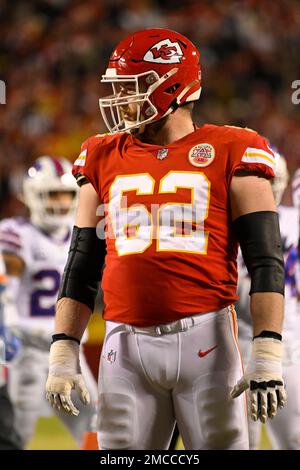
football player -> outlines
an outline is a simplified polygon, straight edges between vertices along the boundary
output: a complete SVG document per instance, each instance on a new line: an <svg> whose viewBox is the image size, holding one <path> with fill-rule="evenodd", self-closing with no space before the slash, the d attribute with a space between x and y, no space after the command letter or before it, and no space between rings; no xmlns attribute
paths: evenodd
<svg viewBox="0 0 300 470"><path fill-rule="evenodd" d="M284 272L277 213L269 179L274 176L275 158L265 139L252 130L206 124L199 127L192 120L193 103L200 97L201 79L198 50L187 38L176 32L164 29L148 29L131 34L118 44L111 56L102 83L112 86L112 95L100 99L100 109L110 134L93 136L85 142L72 170L81 188L77 216L56 310L56 325L50 352L47 397L51 404L71 414L79 413L70 396L70 389L79 388L83 402L87 396L78 362L79 343L94 305L94 297L99 282L104 225L107 250L102 283L105 307L106 334L101 358L99 380L98 439L101 449L168 449L176 420L186 449L248 449L248 431L244 390L248 390L251 417L264 421L285 404L285 392L281 365L282 351L281 334L283 311ZM251 275L251 311L254 335L251 359L244 373L237 343L236 317L233 304L237 299L237 240L239 241Z"/></svg>
<svg viewBox="0 0 300 470"><path fill-rule="evenodd" d="M21 450L21 440L18 434L14 428L14 417L12 404L9 397L7 387L7 364L15 358L18 353L20 346L19 340L10 330L7 325L5 314L5 305L6 303L5 296L7 280L5 273L4 263L0 252L0 450Z"/></svg>
<svg viewBox="0 0 300 470"><path fill-rule="evenodd" d="M293 176L292 183L292 191L293 203L296 207L300 207L300 168L298 168L295 172Z"/></svg>
<svg viewBox="0 0 300 470"><path fill-rule="evenodd" d="M297 285L296 278L299 259L297 246L299 237L299 210L296 206L281 203L283 194L288 184L289 177L285 157L278 155L276 174L272 185L275 198L278 207L280 227L285 264L285 318L283 328L283 349L284 379L289 396L289 400L286 406L276 419L267 421L267 430L273 449L290 450L300 450L300 410L298 405L299 401L299 385L300 357L299 342L297 336L298 323L297 304ZM249 298L250 280L247 270L241 259L239 259L239 275L238 292L240 299L237 304L237 310L239 322L239 341L245 365L249 363L251 350L251 324ZM260 444L261 424L249 420L249 433L250 449L258 449Z"/></svg>
<svg viewBox="0 0 300 470"><path fill-rule="evenodd" d="M30 211L30 219L12 218L4 220L0 223L0 245L2 249L9 279L8 284L9 302L11 309L15 307L19 316L19 333L23 346L20 358L11 369L9 387L15 410L16 426L21 436L25 448L34 432L37 417L49 415L49 404L45 401L44 384L48 371L48 356L54 322L55 303L70 242L70 230L74 216L78 192L71 172L72 166L66 159L44 156L37 159L29 169L23 184L23 198ZM85 431L90 431L90 425L95 409L97 387L82 353L80 359L88 385L93 397L93 404L83 410L79 420L65 415L59 415L79 444Z"/></svg>
<svg viewBox="0 0 300 470"><path fill-rule="evenodd" d="M298 168L295 172L293 176L291 184L292 198L293 204L299 211L299 217L298 224L300 229L300 168ZM298 316L300 313L300 255L299 257L299 261L297 264L297 274L296 279L298 282ZM297 336L300 344L300 320L299 322L298 320L296 330L297 328ZM299 230L298 253L299 255L300 251L300 230Z"/></svg>

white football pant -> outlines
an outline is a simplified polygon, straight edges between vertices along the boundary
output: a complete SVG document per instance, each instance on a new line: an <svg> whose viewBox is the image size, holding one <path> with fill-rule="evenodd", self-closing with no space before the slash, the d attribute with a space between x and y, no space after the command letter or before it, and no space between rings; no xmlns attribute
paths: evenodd
<svg viewBox="0 0 300 470"><path fill-rule="evenodd" d="M237 332L235 313L233 308L226 308L219 311L187 317L179 321L156 327L138 328L123 324L106 321L106 335L102 352L99 376L98 440L100 449L168 449L176 419L185 449L249 449L245 394L234 400L230 398L230 390L243 375L242 365L236 338Z"/></svg>

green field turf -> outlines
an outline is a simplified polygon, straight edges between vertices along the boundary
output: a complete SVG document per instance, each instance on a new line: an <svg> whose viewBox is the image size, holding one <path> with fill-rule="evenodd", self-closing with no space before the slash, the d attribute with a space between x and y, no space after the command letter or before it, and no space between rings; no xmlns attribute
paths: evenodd
<svg viewBox="0 0 300 470"><path fill-rule="evenodd" d="M50 418L40 418L37 424L34 436L28 447L31 450L75 450L79 448L73 438L56 417L52 417ZM270 450L271 446L266 434L265 429L263 429L261 443L261 449L266 450ZM183 449L182 444L178 443L178 449Z"/></svg>
<svg viewBox="0 0 300 470"><path fill-rule="evenodd" d="M48 418L40 418L37 423L35 433L31 442L29 443L28 448L30 450L77 450L78 448L77 444L73 438L70 434L56 417L52 417Z"/></svg>

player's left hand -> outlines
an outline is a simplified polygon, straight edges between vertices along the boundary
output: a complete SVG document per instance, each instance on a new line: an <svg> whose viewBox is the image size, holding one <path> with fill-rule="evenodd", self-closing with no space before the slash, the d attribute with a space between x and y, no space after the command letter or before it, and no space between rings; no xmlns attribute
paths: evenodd
<svg viewBox="0 0 300 470"><path fill-rule="evenodd" d="M249 387L249 409L251 418L255 421L259 420L264 424L268 417L272 419L276 414L279 408L283 408L286 402L286 394L282 372L282 342L278 339L263 337L256 337L253 342L251 358L243 376L231 390L231 397L236 398Z"/></svg>
<svg viewBox="0 0 300 470"><path fill-rule="evenodd" d="M49 373L46 385L46 398L52 407L70 414L77 416L79 412L72 401L71 396L72 389L75 389L80 398L82 403L86 405L90 403L90 397L80 370L79 357L79 346L73 340L61 340L53 343L50 348L49 367Z"/></svg>

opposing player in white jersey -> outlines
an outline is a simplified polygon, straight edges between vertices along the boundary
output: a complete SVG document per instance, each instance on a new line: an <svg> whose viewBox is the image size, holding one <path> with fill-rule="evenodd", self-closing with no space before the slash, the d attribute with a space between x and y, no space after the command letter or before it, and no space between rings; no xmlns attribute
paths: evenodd
<svg viewBox="0 0 300 470"><path fill-rule="evenodd" d="M28 175L24 178L23 193L24 201L30 212L30 219L12 218L3 220L0 224L0 242L9 276L9 287L10 301L17 309L19 316L19 331L23 346L23 353L12 369L9 386L12 400L15 406L16 426L22 438L25 447L34 433L36 421L39 416L49 414L48 405L44 396L44 385L48 371L48 353L54 326L54 307L70 242L70 230L77 199L77 188L71 173L71 165L66 159L43 156L38 159L28 171ZM85 431L89 431L94 412L97 393L96 383L84 359L84 354L81 354L81 361L92 398L92 404L87 407L79 406L82 411L79 418L65 415L59 415L79 444Z"/></svg>
<svg viewBox="0 0 300 470"><path fill-rule="evenodd" d="M287 186L289 177L285 159L278 155L277 174L273 181L273 190L278 209L285 264L285 317L283 331L284 357L283 361L284 369L284 378L289 399L285 408L272 420L268 420L266 424L268 433L273 449L292 450L300 450L300 393L299 389L300 369L299 341L296 333L298 320L297 309L296 271L298 260L299 220L299 209L293 205L286 205L281 202L283 194ZM250 279L245 266L240 257L238 291L240 298L237 307L239 330L239 341L244 362L248 364L250 358L252 337L249 304ZM261 423L249 420L249 433L250 449L258 449L260 443Z"/></svg>
<svg viewBox="0 0 300 470"><path fill-rule="evenodd" d="M7 281L4 264L1 252L0 253L0 450L21 450L21 440L14 426L14 421L13 408L7 390L7 377L8 373L7 368L7 364L14 359L18 352L20 347L20 343L18 338L12 334L11 330L7 326L5 315L5 311L6 302L5 298Z"/></svg>
<svg viewBox="0 0 300 470"><path fill-rule="evenodd" d="M300 168L298 168L295 172L293 176L292 183L292 192L293 202L296 207L300 207Z"/></svg>
<svg viewBox="0 0 300 470"><path fill-rule="evenodd" d="M294 206L298 208L299 212L299 217L298 224L300 228L300 169L299 167L294 173L291 184L292 198ZM297 337L300 344L300 294L299 296L300 290L300 258L297 264L297 280L299 283L297 287L298 291L298 316L299 320L297 323L296 329L297 333ZM300 239L299 239L298 244L298 251L300 254ZM300 229L299 230L299 238L300 238Z"/></svg>

